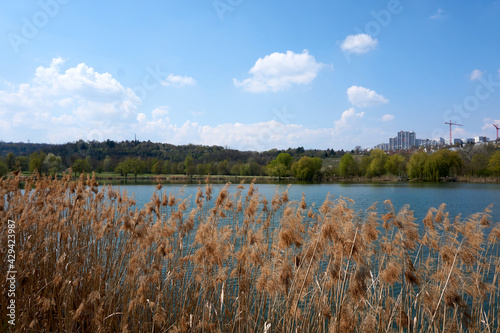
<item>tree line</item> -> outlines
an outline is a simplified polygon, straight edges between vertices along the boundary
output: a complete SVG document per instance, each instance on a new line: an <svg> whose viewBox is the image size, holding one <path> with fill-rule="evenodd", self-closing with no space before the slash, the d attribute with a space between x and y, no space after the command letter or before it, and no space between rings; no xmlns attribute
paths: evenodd
<svg viewBox="0 0 500 333"><path fill-rule="evenodd" d="M350 154L346 154L341 158L337 167L331 167L329 172L337 174L345 178L364 176L370 178L391 175L409 179L433 181L438 181L443 178L461 176L484 177L491 176L496 177L500 176L500 153L493 144L477 146L471 145L459 150L440 149L431 153L423 151L416 151L411 153L387 155L384 151L376 149L363 156L354 156Z"/></svg>
<svg viewBox="0 0 500 333"><path fill-rule="evenodd" d="M82 140L76 142L64 144L45 144L11 143L0 142L0 176L10 171L37 172L48 174L60 173L70 168L77 174L82 172L113 173L118 173L124 176L144 174L227 175L264 176L273 173L266 167L279 155L286 152L294 162L306 157L301 163L313 159L321 166L318 162L325 158L337 158L345 154L344 150L337 151L332 149L320 150L316 149L292 148L281 150L274 149L262 152L242 151L218 146L188 145L175 145L160 143L132 141L117 142L110 140L102 142L92 141L86 142ZM310 172L302 172L307 179L311 178ZM293 176L289 171L286 176ZM287 170L292 167L289 163Z"/></svg>
<svg viewBox="0 0 500 333"><path fill-rule="evenodd" d="M71 169L76 175L83 172L116 173L126 176L148 174L221 175L254 176L294 177L299 180L318 180L322 179L364 177L370 178L388 175L420 180L437 181L442 177L465 176L500 176L500 153L493 144L487 145L467 145L462 149L454 151L446 149L441 149L431 153L422 150L392 154L376 149L368 152L324 150L306 150L302 147L279 150L275 149L263 152L242 151L216 146L186 145L180 146L159 143L131 141L116 142L109 140L102 142L86 142L81 140L77 142L60 145L13 143L0 142L0 177L12 171L35 172L46 174L56 174Z"/></svg>

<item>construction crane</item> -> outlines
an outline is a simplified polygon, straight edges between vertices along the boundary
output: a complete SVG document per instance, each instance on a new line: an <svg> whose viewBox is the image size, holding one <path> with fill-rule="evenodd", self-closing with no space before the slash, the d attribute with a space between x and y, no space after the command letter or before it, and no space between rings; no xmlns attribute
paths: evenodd
<svg viewBox="0 0 500 333"><path fill-rule="evenodd" d="M456 123L452 123L451 119L450 122L445 122L445 124L449 124L450 128L450 146L452 146L453 145L452 140L452 125L459 126L463 126L461 125Z"/></svg>
<svg viewBox="0 0 500 333"><path fill-rule="evenodd" d="M499 138L499 128L500 128L498 124L493 124L493 125L496 129L497 133L496 142L498 142Z"/></svg>

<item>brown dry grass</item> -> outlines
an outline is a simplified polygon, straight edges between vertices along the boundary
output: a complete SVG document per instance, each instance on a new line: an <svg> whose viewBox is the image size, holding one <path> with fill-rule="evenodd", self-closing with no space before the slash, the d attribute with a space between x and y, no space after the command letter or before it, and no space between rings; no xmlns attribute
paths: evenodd
<svg viewBox="0 0 500 333"><path fill-rule="evenodd" d="M379 213L375 204L362 213L355 212L351 199L327 197L320 207L308 206L304 195L300 202L290 202L287 190L274 195L269 203L252 183L246 192L241 184L232 195L228 186L215 194L210 184L200 188L195 198L183 198L181 193L165 193L159 184L150 202L139 209L132 198L112 187L98 188L94 178L83 178L73 183L67 175L61 181L48 178L29 178L21 191L21 178L0 179L1 256L6 260L7 219L16 220L17 318L16 331L51 332L383 332L495 332L499 326L499 283L500 263L496 244L500 236L500 225L490 226L490 208L466 218L451 218L443 205L430 209L420 231L411 210L406 206L396 212L391 202L384 202L384 214ZM1 329L8 330L6 313L7 295L3 292L1 300ZM7 289L6 280L2 278L0 284L2 291Z"/></svg>

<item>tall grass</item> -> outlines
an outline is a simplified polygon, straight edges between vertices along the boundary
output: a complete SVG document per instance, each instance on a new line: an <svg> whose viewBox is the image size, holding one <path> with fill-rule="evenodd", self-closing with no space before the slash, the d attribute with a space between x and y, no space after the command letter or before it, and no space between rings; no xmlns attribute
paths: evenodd
<svg viewBox="0 0 500 333"><path fill-rule="evenodd" d="M215 194L210 184L200 186L194 198L184 198L181 193L166 193L159 184L149 203L138 208L134 199L112 186L98 188L95 178L83 177L75 183L66 175L61 181L46 177L26 179L21 191L21 178L0 179L1 265L6 268L7 219L16 220L17 318L15 331L83 332L495 332L499 326L499 281L500 265L497 242L500 236L500 225L491 226L490 209L467 217L450 217L444 205L429 210L420 229L408 205L396 212L390 201L384 202L381 214L375 204L362 213L355 212L351 199L327 197L322 204L308 206L304 196L297 202L290 201L286 190L266 200L252 183L245 189L241 184L231 193L228 185ZM6 280L1 278L1 329L9 329L6 314Z"/></svg>

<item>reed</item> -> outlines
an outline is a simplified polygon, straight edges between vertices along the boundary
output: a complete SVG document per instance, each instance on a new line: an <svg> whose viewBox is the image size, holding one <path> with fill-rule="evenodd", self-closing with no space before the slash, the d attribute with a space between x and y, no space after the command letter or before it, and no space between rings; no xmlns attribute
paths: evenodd
<svg viewBox="0 0 500 333"><path fill-rule="evenodd" d="M199 186L196 196L186 198L182 192L166 193L159 184L150 201L141 208L126 192L110 186L99 187L94 177L81 177L76 183L68 174L59 180L46 177L0 179L1 265L6 268L7 219L16 221L17 319L14 331L56 332L495 332L499 330L500 262L497 243L500 237L500 224L491 225L491 207L467 217L450 217L444 205L430 209L421 224L407 205L396 211L390 201L384 202L380 212L375 203L364 212L356 212L352 199L327 196L321 205L308 204L304 194L300 201L290 201L287 190L277 193L268 201L253 183L245 187L239 184L233 192L228 185L215 194L209 182ZM12 329L6 316L7 294L1 293L2 331ZM2 277L0 288L6 291L8 282Z"/></svg>

